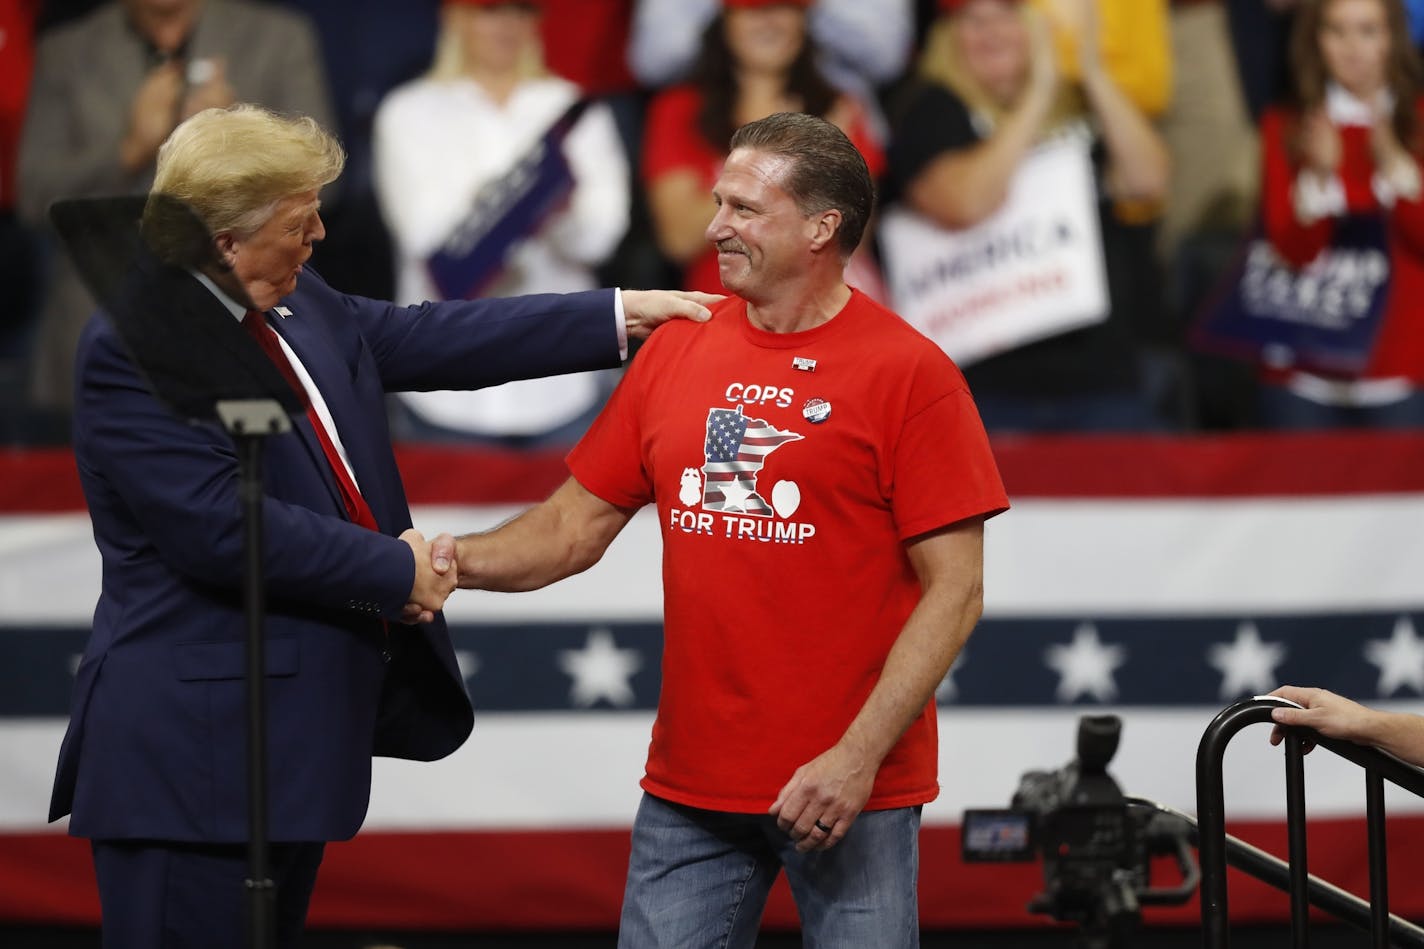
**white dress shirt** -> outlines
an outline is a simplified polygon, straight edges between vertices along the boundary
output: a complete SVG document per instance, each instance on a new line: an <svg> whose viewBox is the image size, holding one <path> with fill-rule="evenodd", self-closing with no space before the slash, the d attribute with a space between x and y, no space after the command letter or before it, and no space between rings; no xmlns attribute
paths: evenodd
<svg viewBox="0 0 1424 949"><path fill-rule="evenodd" d="M335 424L334 419L319 389L296 353L279 333L275 333L281 347L303 387L309 400L358 492L360 487ZM240 323L246 318L247 309L230 297L205 275L198 272L192 272L194 277L213 294Z"/></svg>

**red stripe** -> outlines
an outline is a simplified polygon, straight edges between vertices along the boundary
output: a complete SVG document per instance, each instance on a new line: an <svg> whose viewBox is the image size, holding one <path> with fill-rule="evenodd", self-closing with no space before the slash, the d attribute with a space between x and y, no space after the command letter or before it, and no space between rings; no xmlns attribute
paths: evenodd
<svg viewBox="0 0 1424 949"><path fill-rule="evenodd" d="M83 510L85 506L73 455L67 449L39 449L31 450L11 449L0 452L0 513L38 513Z"/></svg>
<svg viewBox="0 0 1424 949"><path fill-rule="evenodd" d="M421 930L564 929L609 930L616 928L628 851L628 833L623 830L565 832L445 833L363 833L353 841L330 845L313 901L310 922L316 927L366 927ZM957 828L926 827L921 840L921 912L924 929L1031 926L1044 921L1025 912L1025 904L1042 886L1040 864L966 865L960 861ZM0 922L95 925L99 913L86 841L54 834L0 835ZM1310 822L1310 870L1356 894L1368 895L1367 844L1361 818ZM1424 878L1414 865L1424 843L1424 816L1392 817L1387 828L1391 855L1390 902L1392 911L1408 918L1424 917ZM1229 905L1232 924L1286 921L1289 917L1288 896L1231 870ZM1282 823L1233 824L1231 832L1278 855L1286 851L1286 831ZM764 920L770 928L794 928L797 917L783 881L774 892ZM1149 908L1144 918L1149 923L1193 924L1200 918L1196 899L1179 908ZM1156 886L1177 882L1170 868L1154 868Z"/></svg>
<svg viewBox="0 0 1424 949"><path fill-rule="evenodd" d="M1030 497L1174 497L1287 496L1424 492L1424 433L1347 432L1308 434L1265 433L1169 438L1119 436L1001 437L992 446L1011 499Z"/></svg>
<svg viewBox="0 0 1424 949"><path fill-rule="evenodd" d="M995 438L994 452L1011 498L1052 497L1076 498L1247 497L1424 492L1424 433L1353 433L1284 434L1280 433L1179 437L1111 436L1044 436ZM473 448L402 446L397 455L412 504L528 503L546 497L569 476L561 452L518 452ZM37 513L81 510L84 505L72 456L66 450L0 451L0 513Z"/></svg>

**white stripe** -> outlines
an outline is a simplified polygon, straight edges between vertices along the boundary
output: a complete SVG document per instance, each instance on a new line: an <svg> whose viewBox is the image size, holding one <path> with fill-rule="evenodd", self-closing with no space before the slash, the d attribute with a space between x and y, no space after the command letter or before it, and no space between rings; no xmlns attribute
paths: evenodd
<svg viewBox="0 0 1424 949"><path fill-rule="evenodd" d="M1424 560L1424 494L1287 499L1123 500L1025 500L986 527L985 576L986 616L1255 615L1322 612L1419 610L1424 604L1419 569ZM460 593L446 612L453 621L657 621L662 615L661 544L654 508L640 510L596 567L545 590L524 594ZM88 624L99 587L99 561L84 515L0 517L0 624ZM427 534L488 530L522 510L521 506L426 506L415 509L415 525Z"/></svg>
<svg viewBox="0 0 1424 949"><path fill-rule="evenodd" d="M651 713L594 712L479 715L471 739L450 758L432 763L377 759L367 830L497 829L566 829L628 826L636 807L652 718ZM925 809L929 824L955 824L966 807L1007 807L1024 771L1057 769L1073 756L1078 709L1019 711L941 711L940 798ZM1093 708L1122 715L1124 722L1122 745L1108 770L1124 791L1195 813L1195 754L1202 733L1217 709ZM0 784L0 831L42 829L63 722L45 719L12 721L0 727L0 760L6 761L6 780ZM1279 819L1285 812L1282 755L1267 745L1267 725L1245 729L1229 746L1225 764L1227 815L1233 819ZM1310 756L1307 769L1307 813L1314 818L1362 812L1364 780L1359 768L1319 750ZM1389 814L1424 813L1424 801L1391 788L1386 795ZM1386 703L1386 708L1424 713L1424 702Z"/></svg>
<svg viewBox="0 0 1424 949"><path fill-rule="evenodd" d="M0 625L55 625L87 627L91 621L101 582L101 560L93 539L91 524L86 512L72 514L0 517Z"/></svg>
<svg viewBox="0 0 1424 949"><path fill-rule="evenodd" d="M1416 609L1424 602L1420 571L1424 563L1424 495L1285 499L1023 501L987 525L985 555L986 616L1226 615Z"/></svg>

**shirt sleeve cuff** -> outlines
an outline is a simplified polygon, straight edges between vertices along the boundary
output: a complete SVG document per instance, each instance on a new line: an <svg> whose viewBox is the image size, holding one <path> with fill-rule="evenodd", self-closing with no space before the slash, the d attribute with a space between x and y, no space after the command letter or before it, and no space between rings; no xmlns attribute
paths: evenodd
<svg viewBox="0 0 1424 949"><path fill-rule="evenodd" d="M615 288L614 295L616 330L619 347L620 359L624 361L628 360L628 340L626 318L623 304L621 288Z"/></svg>

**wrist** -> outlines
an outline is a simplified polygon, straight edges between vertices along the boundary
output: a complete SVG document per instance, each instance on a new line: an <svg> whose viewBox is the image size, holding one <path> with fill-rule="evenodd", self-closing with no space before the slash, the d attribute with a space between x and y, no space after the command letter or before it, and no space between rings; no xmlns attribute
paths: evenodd
<svg viewBox="0 0 1424 949"><path fill-rule="evenodd" d="M882 748L868 736L861 734L854 723L842 736L837 745L844 755L856 763L857 770L868 769L872 772L877 772L881 763L894 744Z"/></svg>
<svg viewBox="0 0 1424 949"><path fill-rule="evenodd" d="M1393 746L1400 726L1406 723L1407 715L1375 709L1368 709L1367 714L1363 716L1355 733L1350 736L1351 740L1360 743L1388 747Z"/></svg>
<svg viewBox="0 0 1424 949"><path fill-rule="evenodd" d="M455 538L455 548L454 565L458 572L457 587L463 589L478 589L478 579L475 561L473 535L463 535Z"/></svg>

